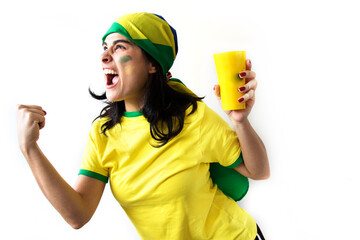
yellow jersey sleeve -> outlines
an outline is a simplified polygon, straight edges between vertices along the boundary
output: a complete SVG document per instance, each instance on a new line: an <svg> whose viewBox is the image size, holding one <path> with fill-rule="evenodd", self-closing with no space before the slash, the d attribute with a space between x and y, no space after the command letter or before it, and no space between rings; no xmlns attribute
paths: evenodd
<svg viewBox="0 0 360 240"><path fill-rule="evenodd" d="M202 120L200 134L201 146L204 157L206 159L210 162L217 162L223 166L233 168L242 162L242 159L240 145L235 131L230 127L228 123L224 120L216 113L211 109L209 107L205 106L203 119Z"/></svg>

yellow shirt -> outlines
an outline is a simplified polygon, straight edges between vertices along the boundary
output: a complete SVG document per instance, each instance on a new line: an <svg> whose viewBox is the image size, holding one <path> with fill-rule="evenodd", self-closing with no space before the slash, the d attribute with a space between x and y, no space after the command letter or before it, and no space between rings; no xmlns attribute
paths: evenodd
<svg viewBox="0 0 360 240"><path fill-rule="evenodd" d="M168 240L209 239L235 239L254 240L256 233L256 224L253 218L238 206L236 202L222 193L212 181L209 175L209 162L218 162L224 166L230 166L237 160L241 152L236 134L224 120L202 102L198 102L198 108L196 112L186 117L184 127L181 133L162 147L158 148L152 146L157 144L151 137L149 124L141 113L126 113L121 122L106 132L107 137L101 133L101 126L107 119L101 119L94 122L84 154L80 173L106 182L109 177L112 193L125 211L136 228L142 239Z"/></svg>

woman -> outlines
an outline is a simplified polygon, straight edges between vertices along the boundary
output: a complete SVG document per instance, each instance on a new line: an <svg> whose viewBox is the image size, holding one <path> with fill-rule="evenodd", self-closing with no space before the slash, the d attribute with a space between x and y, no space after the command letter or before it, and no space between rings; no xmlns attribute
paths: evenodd
<svg viewBox="0 0 360 240"><path fill-rule="evenodd" d="M269 177L269 166L265 147L251 126L247 118L254 104L256 84L255 73L251 71L251 62L247 60L247 70L241 73L241 77L247 79L247 84L241 89L245 94L239 101L247 102L247 109L227 112L235 131L177 80L169 79L167 74L176 56L177 50L176 32L161 16L147 13L136 13L123 16L117 20L103 37L104 52L101 58L104 71L106 92L99 96L91 92L92 96L98 99L108 99L108 104L102 111L98 119L93 124L84 153L81 169L75 186L71 187L66 183L43 154L37 144L40 129L44 127L46 112L39 106L19 105L17 113L19 145L42 191L56 209L73 228L81 228L93 215L101 198L105 185L109 178L114 196L122 206L143 239L254 239L259 231L253 218L237 205L235 201L226 196L213 184L209 175L209 163L218 161L221 165L232 167L246 177L254 179L265 179ZM220 101L219 86L215 85L214 92Z"/></svg>

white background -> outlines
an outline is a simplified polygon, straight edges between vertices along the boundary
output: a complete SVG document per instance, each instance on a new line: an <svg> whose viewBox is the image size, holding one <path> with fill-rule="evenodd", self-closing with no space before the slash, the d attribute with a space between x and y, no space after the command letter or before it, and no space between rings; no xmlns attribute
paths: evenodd
<svg viewBox="0 0 360 240"><path fill-rule="evenodd" d="M80 230L72 230L47 201L38 188L25 160L18 149L16 135L15 106L20 103L41 105L47 111L46 126L41 132L40 146L61 175L72 185L77 177L85 141L93 119L97 116L103 105L90 97L87 91L88 87L100 93L104 88L100 62L101 48L101 38L113 21L123 14L142 11L160 14L178 31L179 53L172 70L173 76L179 78L198 95L206 96L205 102L225 118L212 93L212 89L217 80L212 57L213 53L230 50L246 50L253 63L259 84L256 104L250 116L252 124L266 145L271 165L271 177L268 181L251 182L250 191L239 204L257 220L268 240L351 239L358 226L360 213L359 174L359 91L360 40L358 23L360 19L355 1L280 1L227 1L152 1L146 0L118 1L64 1L15 0L1 2L0 7L1 36L0 41L0 145L1 149L0 198L0 239L139 239L133 226L107 187L96 213L88 224Z"/></svg>

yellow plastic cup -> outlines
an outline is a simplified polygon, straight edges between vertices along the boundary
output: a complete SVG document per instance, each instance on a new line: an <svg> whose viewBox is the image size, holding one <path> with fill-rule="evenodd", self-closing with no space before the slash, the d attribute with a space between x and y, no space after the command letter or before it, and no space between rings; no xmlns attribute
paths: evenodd
<svg viewBox="0 0 360 240"><path fill-rule="evenodd" d="M239 103L238 99L245 94L238 91L241 86L245 85L245 79L239 78L239 73L246 70L246 51L231 51L229 52L217 53L213 55L220 88L221 99L222 105L223 110L229 110L246 109L246 103Z"/></svg>

